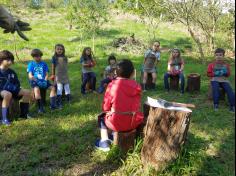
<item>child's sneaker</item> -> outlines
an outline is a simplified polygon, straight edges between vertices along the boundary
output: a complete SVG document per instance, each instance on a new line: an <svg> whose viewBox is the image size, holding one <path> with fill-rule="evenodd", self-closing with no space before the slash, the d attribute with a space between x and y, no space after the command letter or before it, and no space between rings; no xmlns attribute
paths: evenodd
<svg viewBox="0 0 236 176"><path fill-rule="evenodd" d="M5 120L2 120L2 124L8 126L11 124L10 121L9 122L6 118Z"/></svg>
<svg viewBox="0 0 236 176"><path fill-rule="evenodd" d="M38 112L38 114L44 114L45 113L44 109L39 109Z"/></svg>
<svg viewBox="0 0 236 176"><path fill-rule="evenodd" d="M218 111L219 109L219 105L217 104L215 104L213 105L214 111Z"/></svg>
<svg viewBox="0 0 236 176"><path fill-rule="evenodd" d="M231 106L229 111L233 113L235 113L235 106Z"/></svg>
<svg viewBox="0 0 236 176"><path fill-rule="evenodd" d="M98 139L95 144L95 147L99 150L106 152L110 151L110 147L111 143L110 140L108 140L102 141Z"/></svg>
<svg viewBox="0 0 236 176"><path fill-rule="evenodd" d="M32 119L33 118L32 115L28 114L26 116L27 119Z"/></svg>

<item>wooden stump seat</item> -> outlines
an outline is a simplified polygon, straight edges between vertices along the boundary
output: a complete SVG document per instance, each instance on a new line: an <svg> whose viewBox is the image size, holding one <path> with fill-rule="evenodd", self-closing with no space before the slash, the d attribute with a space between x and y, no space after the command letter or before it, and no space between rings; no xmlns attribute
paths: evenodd
<svg viewBox="0 0 236 176"><path fill-rule="evenodd" d="M201 83L201 75L197 73L193 73L191 74L190 74L186 77L188 78L187 81L187 86L186 91L190 92L191 93L195 92L196 91L200 91Z"/></svg>
<svg viewBox="0 0 236 176"><path fill-rule="evenodd" d="M179 76L178 75L176 76L170 76L170 89L173 90L177 90L178 92L179 88Z"/></svg>
<svg viewBox="0 0 236 176"><path fill-rule="evenodd" d="M133 149L134 147L136 135L136 129L134 129L134 130L126 132L114 132L114 145L116 145L120 147L122 151L126 152Z"/></svg>

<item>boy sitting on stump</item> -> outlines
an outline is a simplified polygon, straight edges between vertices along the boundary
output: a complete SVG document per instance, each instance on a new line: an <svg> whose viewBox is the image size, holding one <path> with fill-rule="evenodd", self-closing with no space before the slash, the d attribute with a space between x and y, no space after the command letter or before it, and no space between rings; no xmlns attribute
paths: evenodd
<svg viewBox="0 0 236 176"><path fill-rule="evenodd" d="M1 120L2 124L6 125L10 125L10 122L8 118L9 108L10 103L12 99L16 99L18 100L22 99L22 101L20 104L20 111L21 109L20 117L25 118L30 118L29 114L29 102L31 98L31 92L28 90L22 89L20 85L20 81L18 79L17 75L10 67L14 62L14 57L12 53L6 50L4 50L0 52L0 93L2 101L2 118Z"/></svg>
<svg viewBox="0 0 236 176"><path fill-rule="evenodd" d="M28 66L27 70L30 82L30 84L34 92L35 99L37 100L38 106L38 113L44 113L44 107L40 92L40 89L49 89L51 90L50 95L50 108L53 110L57 108L56 103L56 91L55 87L51 85L51 84L48 80L48 74L49 70L47 64L44 62L42 60L43 53L38 49L33 49L31 53L31 55L34 59L34 61L31 61L28 65Z"/></svg>
<svg viewBox="0 0 236 176"><path fill-rule="evenodd" d="M220 92L219 88L222 87L225 91L227 94L229 102L231 112L235 112L235 94L232 89L229 82L228 78L230 75L230 68L229 64L226 63L224 58L225 54L225 50L221 48L219 48L215 50L215 61L212 63L208 65L207 76L211 78L211 84L213 96L214 110L217 111L219 107L219 102Z"/></svg>
<svg viewBox="0 0 236 176"><path fill-rule="evenodd" d="M96 148L105 151L109 151L111 143L108 137L108 129L118 132L123 132L132 130L137 128L143 121L143 115L140 111L141 103L141 95L142 91L140 85L136 81L132 80L134 73L134 68L133 63L129 60L125 59L118 63L117 68L117 78L109 84L105 93L104 99L102 107L104 113L100 116L98 120L101 131L101 139L96 141Z"/></svg>

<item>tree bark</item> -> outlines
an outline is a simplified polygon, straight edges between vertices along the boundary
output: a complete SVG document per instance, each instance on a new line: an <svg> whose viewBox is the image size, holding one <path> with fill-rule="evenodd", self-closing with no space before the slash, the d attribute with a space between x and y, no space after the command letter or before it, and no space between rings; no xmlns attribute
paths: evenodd
<svg viewBox="0 0 236 176"><path fill-rule="evenodd" d="M201 75L197 73L193 73L189 75L188 74L187 86L186 90L189 92L191 92L191 93L196 91L200 91L201 83Z"/></svg>
<svg viewBox="0 0 236 176"><path fill-rule="evenodd" d="M189 128L191 112L177 111L151 107L149 113L147 123L144 129L144 140L143 147L141 153L141 158L144 166L151 166L158 171L163 169L172 161L176 159L180 151L181 146L185 143L187 133Z"/></svg>
<svg viewBox="0 0 236 176"><path fill-rule="evenodd" d="M200 57L202 63L205 64L205 57L201 42L200 41L195 35L190 26L188 26L188 30L191 36L197 45L200 55L201 59Z"/></svg>

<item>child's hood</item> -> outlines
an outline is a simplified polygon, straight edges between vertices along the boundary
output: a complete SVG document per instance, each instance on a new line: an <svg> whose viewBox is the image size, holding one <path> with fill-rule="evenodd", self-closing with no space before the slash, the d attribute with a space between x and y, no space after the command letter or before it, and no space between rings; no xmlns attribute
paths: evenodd
<svg viewBox="0 0 236 176"><path fill-rule="evenodd" d="M118 86L117 84L119 90L121 91L125 94L130 97L136 96L140 94L141 94L141 87L136 81L128 79L123 79L117 78Z"/></svg>

